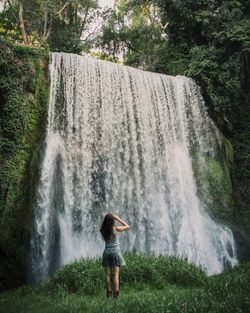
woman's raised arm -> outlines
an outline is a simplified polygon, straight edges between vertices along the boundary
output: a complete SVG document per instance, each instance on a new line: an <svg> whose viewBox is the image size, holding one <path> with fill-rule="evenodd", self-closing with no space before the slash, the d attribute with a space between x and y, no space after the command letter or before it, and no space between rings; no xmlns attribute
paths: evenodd
<svg viewBox="0 0 250 313"><path fill-rule="evenodd" d="M113 215L114 219L121 223L123 226L116 226L116 230L121 232L122 231L128 230L129 229L129 225L124 221L117 215Z"/></svg>

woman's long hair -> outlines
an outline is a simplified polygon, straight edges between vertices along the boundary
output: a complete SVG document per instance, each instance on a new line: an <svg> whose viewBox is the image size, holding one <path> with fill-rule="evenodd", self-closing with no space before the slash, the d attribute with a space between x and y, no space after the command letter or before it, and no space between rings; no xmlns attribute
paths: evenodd
<svg viewBox="0 0 250 313"><path fill-rule="evenodd" d="M109 213L110 214L106 214L106 216L104 218L102 225L100 229L100 231L104 240L107 241L110 237L113 229L114 223L114 219L113 215Z"/></svg>

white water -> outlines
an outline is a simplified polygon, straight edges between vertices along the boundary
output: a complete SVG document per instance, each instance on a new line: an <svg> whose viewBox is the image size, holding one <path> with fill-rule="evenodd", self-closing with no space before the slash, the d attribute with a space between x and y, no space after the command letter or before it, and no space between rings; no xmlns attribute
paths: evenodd
<svg viewBox="0 0 250 313"><path fill-rule="evenodd" d="M208 274L218 273L222 271L225 264L232 266L237 263L233 236L230 229L213 221L197 196L197 189L192 167L190 152L191 147L201 154L213 156L217 139L215 129L208 117L198 88L192 79L181 76L174 77L147 72L83 56L61 53L52 53L50 65L51 77L51 88L45 154L42 166L37 202L35 224L31 245L31 271L36 281L45 279L59 266L79 257L101 255L104 246L99 230L104 215L109 212L118 214L130 224L130 230L120 235L120 242L122 250L181 256L204 267Z"/></svg>

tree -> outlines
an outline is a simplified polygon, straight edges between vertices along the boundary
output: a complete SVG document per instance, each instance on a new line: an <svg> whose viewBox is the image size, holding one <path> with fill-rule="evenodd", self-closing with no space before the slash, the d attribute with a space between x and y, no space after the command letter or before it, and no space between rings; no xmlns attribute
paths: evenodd
<svg viewBox="0 0 250 313"><path fill-rule="evenodd" d="M53 50L73 52L79 53L84 48L90 48L93 38L96 34L92 25L99 16L101 17L100 11L97 4L97 0L72 0L68 1L64 0L23 0L13 1L8 0L3 2L4 8L0 15L0 24L2 32L6 35L17 39L22 38L23 42L27 44L35 44L42 46L48 43Z"/></svg>
<svg viewBox="0 0 250 313"><path fill-rule="evenodd" d="M67 7L67 9L62 12L58 15L54 21L52 30L51 35L48 41L51 49L55 51L78 52L82 50L88 51L92 45L92 40L95 35L96 27L95 23L98 21L100 15L100 11L96 1L92 0L80 0L78 1L72 1Z"/></svg>
<svg viewBox="0 0 250 313"><path fill-rule="evenodd" d="M162 71L161 62L161 51L166 48L166 39L165 28L167 27L167 23L163 25L161 22L157 6L155 6L153 1L129 1L120 1L111 13L102 28L102 32L97 43L98 47L101 47L102 52L112 56L113 60L116 61L122 57L125 64L149 70L155 70Z"/></svg>

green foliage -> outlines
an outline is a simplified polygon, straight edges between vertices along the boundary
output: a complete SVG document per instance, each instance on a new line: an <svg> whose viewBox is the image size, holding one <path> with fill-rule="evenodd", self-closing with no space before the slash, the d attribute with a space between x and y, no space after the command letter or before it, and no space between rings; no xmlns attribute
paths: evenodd
<svg viewBox="0 0 250 313"><path fill-rule="evenodd" d="M231 143L218 131L218 133L214 145L215 149L212 154L207 153L203 154L198 153L194 150L192 153L193 168L196 180L198 196L204 205L212 215L214 217L222 222L232 223L235 222L235 205L233 197L233 189L231 175L231 170L233 166L233 151Z"/></svg>
<svg viewBox="0 0 250 313"><path fill-rule="evenodd" d="M47 114L48 94L47 68L48 54L43 50L39 50L26 47L15 47L1 40L0 59L0 69L1 73L0 82L0 98L1 102L0 111L0 162L1 166L0 171L0 225L1 233L0 240L1 262L0 275L2 284L0 286L1 290L5 284L18 284L25 279L25 270L27 254L27 239L29 235L30 218L32 214L31 209L37 177L37 162L39 151L40 143L43 138L45 130L44 127ZM14 281L11 280L14 275L16 277ZM5 279L10 275L9 279Z"/></svg>
<svg viewBox="0 0 250 313"><path fill-rule="evenodd" d="M232 184L227 170L223 166L222 162L210 157L204 159L206 160L200 161L205 163L203 169L201 176L197 176L198 190L201 199L205 202L206 206L212 214L215 217L223 222L233 222L234 210L234 206ZM214 194L212 200L208 193Z"/></svg>
<svg viewBox="0 0 250 313"><path fill-rule="evenodd" d="M93 30L94 25L99 18L101 18L101 13L98 7L96 0L74 0L70 1L56 0L51 1L39 0L23 0L23 10L24 26L27 36L26 43L37 46L44 46L49 45L53 51L62 51L75 53L79 53L83 50L88 51L92 45L92 41L96 34ZM14 40L23 41L20 26L18 6L18 0L5 2L4 8L0 14L0 34L6 37Z"/></svg>
<svg viewBox="0 0 250 313"><path fill-rule="evenodd" d="M232 118L234 106L241 101L241 68L242 56L249 47L249 20L245 12L247 5L240 1L223 1L219 2L199 0L193 1L163 1L159 0L158 3L162 9L162 18L163 22L169 22L168 32L169 42L174 50L182 53L184 58L188 58L187 68L184 73L196 79L202 87L209 104L215 112L212 116L221 130L225 133L232 130L232 126L233 122Z"/></svg>
<svg viewBox="0 0 250 313"><path fill-rule="evenodd" d="M122 56L124 64L125 64L149 70L155 70L157 67L158 71L163 71L162 60L162 54L166 47L166 38L163 25L160 23L158 8L153 5L153 1L147 1L138 4L137 1L120 1L117 9L112 11L109 17L102 27L102 33L97 42L97 47L102 49L103 53L108 54L112 57L115 62L119 60Z"/></svg>
<svg viewBox="0 0 250 313"><path fill-rule="evenodd" d="M93 0L78 0L76 1L71 1L65 10L59 15L54 18L52 30L48 42L50 47L52 51L61 51L73 53L79 53L82 51L88 51L92 45L93 36L95 36L95 32L93 32L94 23L98 20L101 14L98 8L97 1Z"/></svg>
<svg viewBox="0 0 250 313"><path fill-rule="evenodd" d="M93 259L95 260L87 259L80 259L82 260L70 263L66 265L55 273L51 280L48 284L48 288L53 291L57 292L57 290L65 290L70 293L75 292L79 292L84 293L90 295L100 291L96 286L100 286L103 282L102 275L103 277L103 271L100 265L99 259Z"/></svg>
<svg viewBox="0 0 250 313"><path fill-rule="evenodd" d="M231 270L219 275L215 275L209 278L208 282L205 288L205 292L212 295L215 303L221 301L221 306L227 307L227 304L230 303L230 308L228 305L226 312L237 312L235 311L243 312L247 312L249 308L249 299L250 294L247 286L250 284L250 275L249 277L250 263L246 262L236 266Z"/></svg>
<svg viewBox="0 0 250 313"><path fill-rule="evenodd" d="M15 40L20 40L21 36L18 24L17 16L18 10L18 4L16 1L12 6L4 9L0 12L0 35L2 36L6 36L7 38L11 38ZM2 4L2 1L0 1L0 4Z"/></svg>
<svg viewBox="0 0 250 313"><path fill-rule="evenodd" d="M130 261L130 271L126 272L125 267L121 268L120 277L120 298L114 302L106 299L104 279L105 281L105 274L97 259L93 260L83 259L61 268L51 280L45 283L31 286L26 286L0 294L0 313L11 312L26 313L33 312L44 313L69 312L76 313L81 312L98 313L102 312L127 313L131 312L135 313L144 312L152 313L167 312L175 313L184 312L204 312L223 313L248 312L249 304L250 263L243 263L224 273L208 277L201 275L202 281L195 288L192 283L186 285L188 274L179 269L181 260L165 257L156 258L152 257L148 258L141 256L127 255L126 260ZM154 269L160 258L163 268L159 267L159 279L160 288L155 285L153 277L146 272L140 276L137 272L141 267L140 274L148 268ZM173 283L164 276L164 265L166 265L166 271L169 272L169 264L171 264L171 272L183 272L178 278L178 284ZM199 268L194 267L191 274L200 276L201 272ZM76 286L73 280L77 280L77 288L81 288L77 292L67 287ZM179 281L180 277L185 277L185 284ZM87 283L91 283L92 293L87 287ZM186 271L190 270L190 265L185 263Z"/></svg>
<svg viewBox="0 0 250 313"><path fill-rule="evenodd" d="M133 286L137 284L141 285L148 284L153 288L158 289L162 289L167 284L174 284L180 286L198 287L204 285L206 281L206 276L203 270L193 264L181 259L175 257L157 256L149 256L142 254L137 254L125 253L124 255L127 265L122 268L121 283L124 286ZM95 259L82 259L66 265L57 271L48 283L47 288L54 292L61 290L65 290L70 293L73 292L83 293L89 295L94 295L99 293L101 290L95 287L103 285L103 269L101 266L101 261L100 257Z"/></svg>
<svg viewBox="0 0 250 313"><path fill-rule="evenodd" d="M185 260L174 257L158 256L147 256L143 254L135 254L137 255L129 254L125 255L127 266L123 270L124 274L120 281L125 284L133 284L137 282L146 283L150 284L156 287L162 286L162 285L167 283L174 284L181 286L187 286L191 287L198 286L202 286L206 280L206 276L204 271L200 268L191 263L189 263Z"/></svg>

